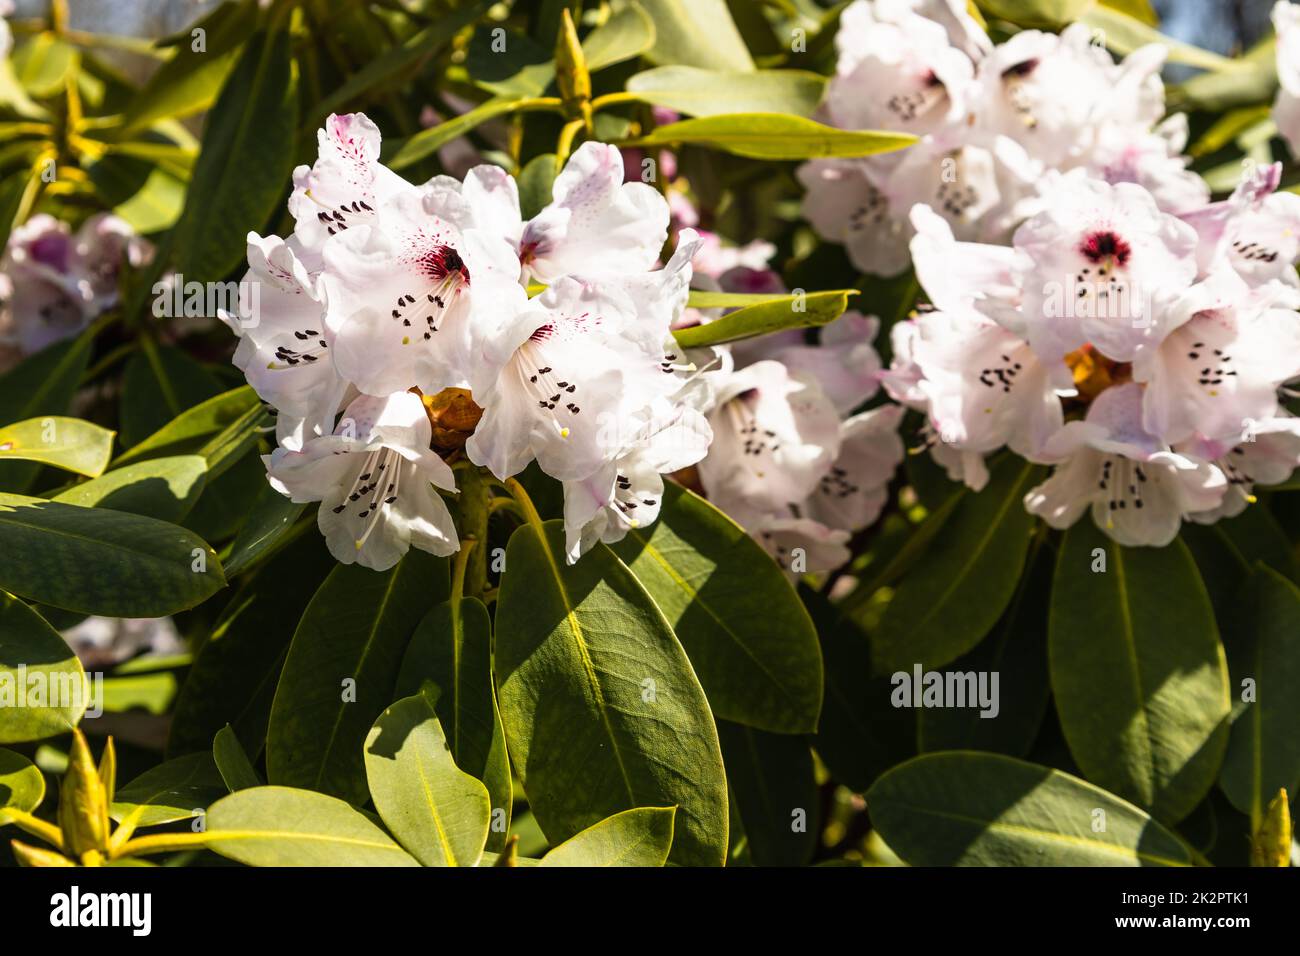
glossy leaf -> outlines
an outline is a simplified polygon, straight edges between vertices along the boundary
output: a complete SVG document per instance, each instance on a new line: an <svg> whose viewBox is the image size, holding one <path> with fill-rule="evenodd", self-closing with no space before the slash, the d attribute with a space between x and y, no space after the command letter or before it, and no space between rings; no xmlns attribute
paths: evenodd
<svg viewBox="0 0 1300 956"><path fill-rule="evenodd" d="M1232 726L1219 780L1226 795L1237 809L1250 816L1253 830L1259 828L1268 804L1280 788L1294 794L1300 786L1300 696L1294 691L1300 679L1300 649L1295 641L1300 632L1300 589L1269 567L1258 565L1237 598L1234 617L1225 626L1225 640L1228 644L1233 710Z"/></svg>
<svg viewBox="0 0 1300 956"><path fill-rule="evenodd" d="M131 447L165 426L183 412L221 393L221 385L209 371L178 347L154 346L136 352L128 362L125 370L121 410L122 442L125 447Z"/></svg>
<svg viewBox="0 0 1300 956"><path fill-rule="evenodd" d="M916 866L1187 866L1195 862L1194 851L1136 806L1067 773L1008 757L965 750L919 756L886 772L866 794L871 820L886 843L907 862Z"/></svg>
<svg viewBox="0 0 1300 956"><path fill-rule="evenodd" d="M52 500L83 507L103 508L151 517L174 523L183 519L199 496L205 484L207 465L201 456L187 455L159 458L116 469L90 481L75 485L56 495Z"/></svg>
<svg viewBox="0 0 1300 956"><path fill-rule="evenodd" d="M217 733L213 743L213 760L222 779L231 792L258 786L262 783L234 732L228 724Z"/></svg>
<svg viewBox="0 0 1300 956"><path fill-rule="evenodd" d="M848 307L848 298L857 294L856 290L835 290L798 295L734 295L722 293L692 292L690 304L695 308L740 307L714 321L677 330L673 335L682 348L692 348L719 344L790 329L825 325L841 316Z"/></svg>
<svg viewBox="0 0 1300 956"><path fill-rule="evenodd" d="M589 33L583 41L582 45L588 70L594 72L638 56L652 48L655 42L656 32L654 21L637 0L630 0L615 11L606 22Z"/></svg>
<svg viewBox="0 0 1300 956"><path fill-rule="evenodd" d="M113 463L114 469L133 462L165 456L199 452L205 445L258 404L257 396L249 386L241 386L206 400L187 410L117 458Z"/></svg>
<svg viewBox="0 0 1300 956"><path fill-rule="evenodd" d="M217 853L251 866L310 867L365 867L418 866L418 862L360 812L342 800L319 793L279 786L264 786L239 791L214 803L207 813L207 846Z"/></svg>
<svg viewBox="0 0 1300 956"><path fill-rule="evenodd" d="M697 117L658 127L648 134L624 145L642 147L700 145L751 158L771 160L797 160L824 157L845 157L866 156L903 149L916 141L910 134L875 131L844 130L824 125L813 120L788 114L751 112Z"/></svg>
<svg viewBox="0 0 1300 956"><path fill-rule="evenodd" d="M873 649L879 672L911 671L915 663L928 670L947 664L978 644L992 628L1013 596L1023 568L1034 518L1023 509L1024 494L1041 478L1041 469L1011 455L993 468L987 487L961 501L928 551L925 560L904 576L886 610Z"/></svg>
<svg viewBox="0 0 1300 956"><path fill-rule="evenodd" d="M335 795L361 806L369 799L362 748L375 720L391 700L404 650L418 622L434 602L445 598L449 589L446 561L413 549L393 569L380 573L355 565L337 565L313 597L295 631L275 695L267 736L267 775L271 783L298 786Z"/></svg>
<svg viewBox="0 0 1300 956"><path fill-rule="evenodd" d="M0 722L0 743L12 743L43 739L65 733L76 726L90 703L90 688L79 660L59 634L34 610L13 596L0 590L0 712L5 716Z"/></svg>
<svg viewBox="0 0 1300 956"><path fill-rule="evenodd" d="M1188 549L1178 541L1164 548L1125 548L1107 539L1090 521L1080 521L1068 531L1061 546L1052 592L1049 628L1049 663L1056 708L1071 754L1088 779L1150 810L1156 818L1173 823L1185 817L1206 794L1218 774L1228 736L1228 672L1209 600ZM1095 570L1104 554L1105 571Z"/></svg>
<svg viewBox="0 0 1300 956"><path fill-rule="evenodd" d="M436 688L398 700L380 715L365 742L365 770L374 804L392 835L425 866L475 866L481 857L489 830L491 808L487 788L477 779L457 767L428 693L436 693Z"/></svg>
<svg viewBox="0 0 1300 956"><path fill-rule="evenodd" d="M580 832L548 852L537 865L544 867L662 867L667 860L673 840L675 807L639 807L620 812Z"/></svg>
<svg viewBox="0 0 1300 956"><path fill-rule="evenodd" d="M95 424L75 418L47 416L18 422L0 428L0 460L23 460L37 462L90 477L96 477L102 473L110 458L114 433Z"/></svg>
<svg viewBox="0 0 1300 956"><path fill-rule="evenodd" d="M280 30L270 33L259 31L248 41L208 116L203 145L191 179L184 211L172 234L178 272L188 280L222 280L245 258L247 232L260 229L280 202L294 163L298 104L296 67L291 56L289 32Z"/></svg>
<svg viewBox="0 0 1300 956"><path fill-rule="evenodd" d="M688 66L666 66L639 73L628 80L626 89L640 101L667 108L689 116L709 116L721 114L760 113L783 113L811 117L817 109L825 90L826 78L815 73L793 70L765 70L730 73Z"/></svg>
<svg viewBox="0 0 1300 956"><path fill-rule="evenodd" d="M800 733L815 730L822 703L821 658L812 621L782 572L756 542L728 517L706 501L675 484L667 484L659 520L645 528L632 529L613 549L651 595L682 643L716 716L778 733Z"/></svg>
<svg viewBox="0 0 1300 956"><path fill-rule="evenodd" d="M655 24L656 39L647 57L658 64L680 64L705 68L717 68L746 71L754 68L751 56L730 14L725 0L639 0Z"/></svg>
<svg viewBox="0 0 1300 956"><path fill-rule="evenodd" d="M562 522L546 522L544 539L531 525L518 528L510 538L496 616L496 671L501 712L511 756L540 826L554 844L616 812L640 806L679 806L671 861L685 865L722 865L727 848L727 801L720 749L708 704L686 656L657 606L628 569L602 544L573 566L565 565Z"/></svg>
<svg viewBox="0 0 1300 956"><path fill-rule="evenodd" d="M419 692L425 681L432 681L440 691L433 706L457 767L486 784L495 824L488 836L487 849L495 851L504 848L512 806L512 785L510 767L491 669L491 622L484 604L473 598L459 600L451 599L436 606L419 622L403 657L395 694L401 698Z"/></svg>
<svg viewBox="0 0 1300 956"><path fill-rule="evenodd" d="M810 860L818 842L819 795L808 738L800 735L773 734L725 721L718 721L718 728L730 792L738 812L751 859L757 866L803 866Z"/></svg>
<svg viewBox="0 0 1300 956"><path fill-rule="evenodd" d="M98 508L86 508L24 496L0 494L0 525L7 545L0 552L0 586L42 603L83 613L130 617L160 617L197 605L226 584L218 557L201 539L176 525L146 517Z"/></svg>
<svg viewBox="0 0 1300 956"><path fill-rule="evenodd" d="M25 812L33 812L44 799L46 788L43 774L30 760L15 751L0 748L0 826L6 822L5 811L9 809Z"/></svg>
<svg viewBox="0 0 1300 956"><path fill-rule="evenodd" d="M221 776L210 751L174 758L151 768L118 790L110 808L112 819L121 822L129 820L136 826L152 826L181 821L189 821L200 815L209 805L227 793L227 785Z"/></svg>

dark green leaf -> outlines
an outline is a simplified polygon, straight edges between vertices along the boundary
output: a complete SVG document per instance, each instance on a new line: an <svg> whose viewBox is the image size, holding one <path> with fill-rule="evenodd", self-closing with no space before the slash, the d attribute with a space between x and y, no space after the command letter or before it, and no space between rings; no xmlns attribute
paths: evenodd
<svg viewBox="0 0 1300 956"><path fill-rule="evenodd" d="M90 701L90 688L79 660L59 634L35 610L16 598L0 590L0 710L5 716L0 722L0 743L13 743L41 739L65 733L78 724Z"/></svg>
<svg viewBox="0 0 1300 956"><path fill-rule="evenodd" d="M808 738L803 736L774 734L719 720L718 729L727 775L728 788L737 808L752 861L758 866L802 866L809 861L817 845L819 797Z"/></svg>

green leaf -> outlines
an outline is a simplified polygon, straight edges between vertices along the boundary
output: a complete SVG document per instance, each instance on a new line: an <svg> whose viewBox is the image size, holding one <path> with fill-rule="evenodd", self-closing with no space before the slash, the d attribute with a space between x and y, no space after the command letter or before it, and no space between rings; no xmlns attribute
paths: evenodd
<svg viewBox="0 0 1300 956"><path fill-rule="evenodd" d="M1001 755L957 751L919 756L886 772L866 794L871 821L889 847L913 866L1191 866L1196 852L1137 807L1100 788L1060 771Z"/></svg>
<svg viewBox="0 0 1300 956"><path fill-rule="evenodd" d="M263 786L239 791L215 802L207 813L207 846L215 852L248 865L289 867L392 866L412 867L420 865L365 816L344 801L323 794L279 786Z"/></svg>
<svg viewBox="0 0 1300 956"><path fill-rule="evenodd" d="M743 71L754 70L754 64L724 0L639 0L655 24L656 38L647 58L658 64L676 64Z"/></svg>
<svg viewBox="0 0 1300 956"><path fill-rule="evenodd" d="M90 688L79 660L59 634L35 611L23 602L0 590L0 709L5 715L0 724L0 743L14 743L41 739L65 733L77 725L90 702Z"/></svg>
<svg viewBox="0 0 1300 956"><path fill-rule="evenodd" d="M455 38L462 28L478 19L492 4L487 0L468 4L433 21L396 46L385 49L381 54L367 61L361 68L349 73L340 85L329 93L311 112L308 118L314 124L329 114L344 108L352 101L389 83L403 74L418 67L420 63L435 55Z"/></svg>
<svg viewBox="0 0 1300 956"><path fill-rule="evenodd" d="M38 98L46 98L61 93L76 68L74 61L75 48L50 31L42 31L15 49L12 56L13 67L20 83L29 93Z"/></svg>
<svg viewBox="0 0 1300 956"><path fill-rule="evenodd" d="M488 793L482 782L457 767L429 697L423 692L398 700L381 714L365 741L365 769L375 806L390 832L424 866L477 866L488 837L491 809Z"/></svg>
<svg viewBox="0 0 1300 956"><path fill-rule="evenodd" d="M1024 494L1041 478L1041 469L1009 455L993 468L988 484L980 493L964 497L919 566L913 568L903 579L885 611L873 649L878 672L911 671L916 663L928 670L947 664L977 645L993 627L1014 594L1024 563L1034 519L1023 507Z"/></svg>
<svg viewBox="0 0 1300 956"><path fill-rule="evenodd" d="M54 496L52 500L82 507L98 507L150 517L174 523L180 521L188 513L204 487L207 465L202 457L190 455L159 458L116 469L98 478L71 487Z"/></svg>
<svg viewBox="0 0 1300 956"><path fill-rule="evenodd" d="M269 417L262 407L254 406L208 441L198 451L207 463L209 479L214 481L236 464L240 463L244 455L257 446L261 429L269 423Z"/></svg>
<svg viewBox="0 0 1300 956"><path fill-rule="evenodd" d="M126 199L115 206L113 212L128 223L139 234L148 234L169 229L177 222L183 210L186 190L186 183L176 176L156 166L149 173L143 184Z"/></svg>
<svg viewBox="0 0 1300 956"><path fill-rule="evenodd" d="M260 786L262 783L232 728L228 724L216 734L213 743L213 758L222 779L231 792Z"/></svg>
<svg viewBox="0 0 1300 956"><path fill-rule="evenodd" d="M1277 89L1276 38L1270 35L1241 57L1232 61L1235 68L1202 73L1168 90L1169 109L1202 109L1213 112L1220 112L1230 108L1271 102Z"/></svg>
<svg viewBox="0 0 1300 956"><path fill-rule="evenodd" d="M509 542L496 615L496 672L501 713L512 758L539 824L552 843L562 841L615 812L641 806L679 806L672 860L680 865L722 865L727 849L727 801L721 755L709 706L686 656L659 609L627 568L603 545L598 545L574 566L565 565L563 522L546 522L544 537L529 524L516 529Z"/></svg>
<svg viewBox="0 0 1300 956"><path fill-rule="evenodd" d="M361 806L369 799L362 748L372 725L391 700L403 653L417 623L433 603L446 598L449 589L447 561L413 549L391 570L379 573L354 564L336 566L307 606L295 632L275 695L267 737L267 775L272 783L304 787L335 795Z"/></svg>
<svg viewBox="0 0 1300 956"><path fill-rule="evenodd" d="M314 529L271 559L259 573L244 581L214 622L211 635L200 648L178 697L171 724L168 755L208 749L216 732L230 723L248 754L261 754L277 683L293 632L312 595L336 563Z"/></svg>
<svg viewBox="0 0 1300 956"><path fill-rule="evenodd" d="M690 116L755 113L782 113L811 117L817 109L826 87L826 78L814 73L795 70L765 70L731 73L688 66L664 66L637 74L627 81L626 89L640 101L671 109Z"/></svg>
<svg viewBox="0 0 1300 956"><path fill-rule="evenodd" d="M518 185L521 213L525 219L531 218L552 201L552 190L556 176L555 153L544 153L531 159L518 175Z"/></svg>
<svg viewBox="0 0 1300 956"><path fill-rule="evenodd" d="M811 740L815 750L836 780L854 791L864 791L883 771L916 754L916 718L914 710L892 707L890 678L872 675L868 638L852 621L818 593L802 586L800 591L816 623L824 662L825 701L817 734Z"/></svg>
<svg viewBox="0 0 1300 956"><path fill-rule="evenodd" d="M199 538L180 527L151 518L103 509L92 509L17 495L0 494L0 525L7 545L0 552L0 586L39 602L84 613L128 617L157 617L198 605L226 584L217 555Z"/></svg>
<svg viewBox="0 0 1300 956"><path fill-rule="evenodd" d="M1217 72L1240 72L1249 68L1239 61L1173 39L1123 12L1101 5L1095 5L1077 18L1100 33L1107 47L1120 55L1126 55L1148 44L1159 44L1167 50L1167 62L1177 63Z"/></svg>
<svg viewBox="0 0 1300 956"><path fill-rule="evenodd" d="M27 358L0 376L0 420L7 423L44 415L59 415L65 412L81 377L85 372L94 336L88 331L78 337L53 344Z"/></svg>
<svg viewBox="0 0 1300 956"><path fill-rule="evenodd" d="M206 444L247 413L249 409L259 404L256 394L247 386L241 386L206 400L187 410L121 455L112 464L117 468L132 462L167 456L199 452Z"/></svg>
<svg viewBox="0 0 1300 956"><path fill-rule="evenodd" d="M176 347L151 345L136 352L127 363L124 375L120 418L123 447L131 447L165 426L184 411L202 403L221 393L221 385L213 375L184 351Z"/></svg>
<svg viewBox="0 0 1300 956"><path fill-rule="evenodd" d="M1219 779L1222 789L1235 808L1250 816L1252 830L1259 829L1267 805L1280 788L1294 794L1300 785L1300 696L1294 691L1300 679L1300 649L1295 642L1300 630L1300 590L1291 582L1267 566L1257 565L1239 596L1232 619L1225 623L1234 707L1231 732ZM1242 701L1248 689L1252 695L1250 701Z"/></svg>
<svg viewBox="0 0 1300 956"><path fill-rule="evenodd" d="M172 234L178 272L188 280L221 280L245 258L247 232L261 229L280 201L294 164L298 107L296 66L292 58L288 31L258 32L247 43L208 116L202 148L196 162L183 213Z"/></svg>
<svg viewBox="0 0 1300 956"><path fill-rule="evenodd" d="M5 810L9 809L30 813L40 805L45 795L45 782L42 772L25 757L11 750L0 748L0 827L6 822Z"/></svg>
<svg viewBox="0 0 1300 956"><path fill-rule="evenodd" d="M451 141L463 136L487 120L512 112L521 101L521 97L495 97L459 115L404 139L385 140L381 148L381 153L388 166L394 170L399 171L429 156Z"/></svg>
<svg viewBox="0 0 1300 956"><path fill-rule="evenodd" d="M537 865L547 867L661 867L665 865L673 840L675 807L637 807L615 814L580 832L549 851Z"/></svg>
<svg viewBox="0 0 1300 956"><path fill-rule="evenodd" d="M193 35L187 32L176 46L174 55L156 70L142 89L131 97L123 117L122 137L128 136L164 119L179 119L203 111L213 104L237 60L240 46L253 30L257 16L257 3L243 2L221 4L194 27L204 31L202 51L196 50Z"/></svg>
<svg viewBox="0 0 1300 956"><path fill-rule="evenodd" d="M257 502L240 527L223 564L228 578L233 578L254 567L276 552L306 508L304 504L294 502L277 491L269 483L259 491Z"/></svg>
<svg viewBox="0 0 1300 956"><path fill-rule="evenodd" d="M135 826L147 827L194 819L212 803L227 794L227 787L209 751L175 758L151 768L117 791L109 813L117 822L132 821Z"/></svg>
<svg viewBox="0 0 1300 956"><path fill-rule="evenodd" d="M441 690L434 707L457 767L485 783L494 817L500 810L502 826L494 827L488 836L488 850L504 849L512 806L512 781L505 737L496 700L491 668L491 622L484 604L473 598L458 600L454 598L435 606L419 623L406 650L397 681L396 694L401 698L418 692L425 681L431 681Z"/></svg>
<svg viewBox="0 0 1300 956"><path fill-rule="evenodd" d="M1217 776L1228 736L1228 671L1210 603L1189 550L1179 540L1164 548L1125 548L1109 540L1088 520L1073 525L1061 545L1052 592L1049 629L1049 657L1052 687L1063 733L1075 760L1087 778L1151 811L1158 819L1174 823L1187 815L1205 795ZM1106 571L1094 571L1104 554Z"/></svg>
<svg viewBox="0 0 1300 956"><path fill-rule="evenodd" d="M711 322L674 331L674 336L681 348L693 348L719 344L790 329L825 325L841 316L848 307L848 297L858 294L857 290L847 289L797 294L739 294L692 292L689 305L696 308L739 308Z"/></svg>
<svg viewBox="0 0 1300 956"><path fill-rule="evenodd" d="M653 47L656 39L656 31L654 22L641 5L634 0L630 0L616 12L606 22L589 33L582 43L583 50L588 70L594 72L641 55Z"/></svg>
<svg viewBox="0 0 1300 956"><path fill-rule="evenodd" d="M1027 755L1037 737L1049 701L1049 688L1046 637L1053 566L1046 549L1037 546L1029 559L1014 596L992 633L974 649L945 667L945 672L997 675L996 710L988 717L980 706L924 708L918 711L918 750L929 751L964 749L996 752L1019 757Z"/></svg>
<svg viewBox="0 0 1300 956"><path fill-rule="evenodd" d="M812 622L788 580L762 548L727 516L700 497L672 483L666 483L659 520L645 528L632 529L613 549L646 589L681 640L715 716L778 733L801 733L815 730L822 703L821 658Z"/></svg>
<svg viewBox="0 0 1300 956"><path fill-rule="evenodd" d="M802 736L773 734L725 721L718 721L718 729L727 775L728 787L738 812L753 863L759 866L801 866L807 864L816 848L819 830L817 823L819 797L808 738Z"/></svg>
<svg viewBox="0 0 1300 956"><path fill-rule="evenodd" d="M506 30L504 36L500 36L501 27L483 26L475 32L466 49L465 69L477 86L496 96L518 98L539 97L555 79L556 67L550 50L544 49L524 34Z"/></svg>
<svg viewBox="0 0 1300 956"><path fill-rule="evenodd" d="M38 462L90 477L96 477L102 473L110 458L114 432L89 422L74 418L48 416L14 423L0 428L0 460L21 460Z"/></svg>
<svg viewBox="0 0 1300 956"><path fill-rule="evenodd" d="M689 119L658 127L645 136L621 145L637 147L651 147L683 145L700 145L751 158L773 160L798 160L823 157L858 157L894 151L912 145L916 138L908 134L877 131L844 130L824 125L804 117L778 113L754 113L724 114Z"/></svg>

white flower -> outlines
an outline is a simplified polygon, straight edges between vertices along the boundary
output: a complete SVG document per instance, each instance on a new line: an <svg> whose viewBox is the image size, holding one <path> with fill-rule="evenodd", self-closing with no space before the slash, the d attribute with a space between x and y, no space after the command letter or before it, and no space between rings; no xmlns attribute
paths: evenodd
<svg viewBox="0 0 1300 956"><path fill-rule="evenodd" d="M1287 192L1276 192L1282 169L1281 163L1251 166L1229 199L1182 214L1181 218L1196 229L1199 239L1197 257L1199 272L1204 276L1227 266L1253 286L1278 281L1300 287L1294 266L1300 255L1300 196Z"/></svg>
<svg viewBox="0 0 1300 956"><path fill-rule="evenodd" d="M1187 141L1188 129L1186 114L1175 114L1162 123L1152 132L1136 131L1130 127L1110 125L1099 130L1095 145L1088 158L1087 168L1090 175L1110 183L1131 182L1141 186L1150 192L1161 210L1175 215L1200 208L1210 201L1209 186L1199 175L1187 168L1188 158L1181 155Z"/></svg>
<svg viewBox="0 0 1300 956"><path fill-rule="evenodd" d="M1208 524L1240 514L1248 505L1255 502L1253 491L1256 485L1274 485L1286 481L1300 464L1300 418L1286 416L1247 423L1239 437L1225 441L1211 441L1197 438L1185 445L1188 454L1214 463L1226 477L1229 486L1219 507L1190 514L1190 519L1198 523Z"/></svg>
<svg viewBox="0 0 1300 956"><path fill-rule="evenodd" d="M1148 131L1164 111L1163 87L1158 74L1164 58L1163 48L1153 45L1137 50L1121 64L1115 64L1102 46L1093 44L1090 27L1077 22L1058 35L1031 30L1020 31L980 63L978 106L980 124L990 131L1016 140L1035 158L1049 166L1063 169L1086 160L1102 126L1109 124Z"/></svg>
<svg viewBox="0 0 1300 956"><path fill-rule="evenodd" d="M304 250L296 236L286 241L274 236L263 238L251 232L248 238L249 271L241 282L240 316L220 315L240 339L233 360L262 400L276 409L279 443L300 447L304 438L330 433L348 385L335 370L330 348L335 336L327 324L323 296L319 285L320 257Z"/></svg>
<svg viewBox="0 0 1300 956"><path fill-rule="evenodd" d="M703 415L689 404L662 402L651 408L642 423L634 424L634 434L623 452L614 460L586 478L564 482L564 513L568 562L572 564L598 541L613 543L623 539L629 529L644 527L657 519L662 503L664 485L662 476L697 463L707 453L712 437L712 431Z"/></svg>
<svg viewBox="0 0 1300 956"><path fill-rule="evenodd" d="M295 234L305 248L319 251L328 238L353 226L373 222L378 208L393 196L412 188L408 182L379 162L381 136L377 126L363 114L329 115L318 134L318 159L312 167L300 166L293 172L294 189L287 204L296 221Z"/></svg>
<svg viewBox="0 0 1300 956"><path fill-rule="evenodd" d="M802 573L824 573L844 565L852 556L847 546L851 536L847 531L830 528L810 518L783 515L765 517L747 528L752 536L773 558L791 580L797 580Z"/></svg>
<svg viewBox="0 0 1300 956"><path fill-rule="evenodd" d="M829 86L825 107L835 125L850 129L888 129L922 135L965 121L974 82L974 68L968 55L953 47L945 27L898 4L867 3L860 0L843 9L835 42L839 55L836 73Z"/></svg>
<svg viewBox="0 0 1300 956"><path fill-rule="evenodd" d="M358 563L378 571L392 567L412 546L442 556L456 551L460 543L449 511L434 487L455 491L451 469L430 449L431 427L419 396L400 391L384 398L364 396L350 403L333 435L308 439L299 451L280 448L264 458L272 486L296 502L319 501L318 524L332 555L343 564Z"/></svg>
<svg viewBox="0 0 1300 956"><path fill-rule="evenodd" d="M986 454L1006 444L1023 457L1035 458L1044 444L1063 424L1062 408L1048 368L1024 342L986 318L971 312L927 312L914 320L916 328L908 358L921 375L916 390L923 397L930 424L944 444L963 451Z"/></svg>
<svg viewBox="0 0 1300 956"><path fill-rule="evenodd" d="M1286 0L1279 0L1272 10L1272 20L1278 38L1276 62L1280 87L1273 108L1273 117L1280 132L1290 146L1293 155L1300 159L1300 7Z"/></svg>
<svg viewBox="0 0 1300 956"><path fill-rule="evenodd" d="M1133 364L1133 378L1145 384L1143 427L1173 445L1197 435L1218 441L1242 434L1244 423L1274 418L1278 410L1277 389L1281 384L1300 375L1300 315L1293 311L1298 299L1293 288L1279 284L1252 289L1234 272L1224 270L1194 286L1178 305L1177 327L1157 349L1144 351Z"/></svg>
<svg viewBox="0 0 1300 956"><path fill-rule="evenodd" d="M1168 330L1165 312L1170 302L1190 286L1195 277L1196 232L1181 220L1160 211L1149 192L1132 183L1111 184L1087 178L1081 169L1049 178L1043 189L1047 196L1043 211L1018 228L1012 242L1022 255L1019 284L1023 292L1024 336L1044 362L1055 362L1088 342L1115 361L1131 361L1142 347L1156 345Z"/></svg>
<svg viewBox="0 0 1300 956"><path fill-rule="evenodd" d="M794 379L780 362L764 360L730 374L715 383L717 402L708 416L715 437L709 454L699 465L700 478L711 500L730 513L752 512L773 513L809 497L838 454L840 446L840 421L834 406L815 384Z"/></svg>
<svg viewBox="0 0 1300 956"><path fill-rule="evenodd" d="M378 207L368 223L348 227L324 244L324 281L331 325L336 329L334 359L340 374L368 394L384 394L414 386L432 394L446 387L485 388L499 369L488 364L486 347L527 300L519 281L519 265L507 236L493 229L502 203L518 205L513 179L498 167L481 166L471 170L463 184L448 177L435 177L423 186L403 189Z"/></svg>
<svg viewBox="0 0 1300 956"><path fill-rule="evenodd" d="M610 437L659 398L669 396L680 384L674 374L677 358L669 331L672 321L681 314L688 292L696 236L684 229L676 254L663 270L642 275L588 280L567 276L556 281L513 318L509 328L493 342L488 364L503 369L492 385L475 394L485 412L466 448L470 458L503 479L520 471L535 457L544 472L565 482L587 478L622 454L622 441Z"/></svg>
<svg viewBox="0 0 1300 956"><path fill-rule="evenodd" d="M905 452L897 429L905 411L901 405L886 404L851 417L841 424L839 454L808 499L800 507L799 512L830 528L856 532L876 522L887 499L888 485Z"/></svg>
<svg viewBox="0 0 1300 956"><path fill-rule="evenodd" d="M652 186L642 182L623 183L624 163L620 151L614 146L588 141L575 151L553 183L553 201L522 227L518 237L518 254L526 275L548 284L566 273L593 276L645 272L653 266L666 240L669 215L668 204Z"/></svg>
<svg viewBox="0 0 1300 956"><path fill-rule="evenodd" d="M1068 422L1047 444L1046 454L1060 462L1052 476L1025 496L1025 507L1055 528L1069 528L1089 507L1096 525L1122 546L1165 546L1177 535L1182 519L1190 514L1219 506L1227 484L1222 471L1205 461L1171 451L1168 445L1142 427L1142 388L1130 383L1107 389L1092 402L1085 420Z"/></svg>
<svg viewBox="0 0 1300 956"><path fill-rule="evenodd" d="M879 318L850 310L820 330L819 344L786 346L775 351L771 357L783 363L795 377L815 381L841 414L848 414L874 396L879 387L880 357L873 344L879 329Z"/></svg>

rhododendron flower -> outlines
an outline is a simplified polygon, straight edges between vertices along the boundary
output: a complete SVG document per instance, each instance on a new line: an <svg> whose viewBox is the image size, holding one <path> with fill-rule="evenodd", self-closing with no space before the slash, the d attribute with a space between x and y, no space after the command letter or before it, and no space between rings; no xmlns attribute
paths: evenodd
<svg viewBox="0 0 1300 956"><path fill-rule="evenodd" d="M459 549L455 523L436 489L456 490L450 467L430 448L431 427L419 396L405 391L384 397L362 396L349 404L333 434L307 440L299 451L282 447L264 457L272 486L295 502L320 502L317 522L332 555L343 564L359 563L377 571L392 567L411 547L444 556Z"/></svg>
<svg viewBox="0 0 1300 956"><path fill-rule="evenodd" d="M1043 362L1055 362L1088 342L1116 361L1131 361L1143 346L1155 346L1168 331L1165 309L1195 280L1196 232L1182 221L1159 210L1149 193L1132 183L1109 184L1086 177L1081 169L1048 179L1044 210L1021 226L1013 237L1022 296L1023 327L1010 329L1025 338Z"/></svg>
<svg viewBox="0 0 1300 956"><path fill-rule="evenodd" d="M1197 260L1200 273L1205 275L1223 268L1231 269L1253 286L1278 281L1300 287L1294 263L1300 256L1300 196L1287 192L1276 192L1281 176L1281 163L1251 166L1229 199L1186 212L1180 216L1197 230L1199 241Z"/></svg>
<svg viewBox="0 0 1300 956"><path fill-rule="evenodd" d="M756 511L770 514L809 497L839 452L840 422L834 406L815 384L794 379L780 362L765 359L716 381L716 404L708 416L715 438L709 455L699 465L700 478L711 499L730 512Z"/></svg>
<svg viewBox="0 0 1300 956"><path fill-rule="evenodd" d="M248 241L249 270L240 284L240 315L222 314L222 318L241 339L232 359L262 400L277 410L277 432L281 443L299 447L305 438L332 432L337 412L347 390L347 383L337 372L329 350L335 336L326 321L326 312L319 280L321 265L319 256L304 249L296 236L286 241L274 236L265 238L250 233ZM256 282L256 301L251 297Z"/></svg>
<svg viewBox="0 0 1300 956"><path fill-rule="evenodd" d="M1142 387L1132 382L1105 390L1092 404L1085 420L1068 422L1047 444L1045 455L1059 462L1052 476L1025 496L1025 507L1055 528L1069 527L1089 508L1098 527L1123 546L1165 546L1176 536L1183 519L1192 513L1218 507L1228 484L1222 472L1208 462L1171 451L1168 444L1142 427Z"/></svg>
<svg viewBox="0 0 1300 956"><path fill-rule="evenodd" d="M564 274L611 275L645 272L653 266L667 237L668 207L654 187L642 182L623 183L624 167L621 152L613 146L588 141L572 154L553 185L553 201L518 230L518 254L526 275L548 284Z"/></svg>
<svg viewBox="0 0 1300 956"><path fill-rule="evenodd" d="M606 440L611 424L626 421L680 387L674 373L677 361L669 330L673 319L685 307L695 236L684 230L676 253L664 269L639 276L589 281L566 276L551 285L512 320L510 326L493 345L492 365L503 369L493 385L482 393L483 417L465 448L471 459L503 479L520 471L535 457L544 472L565 481L585 479L622 454L620 443Z"/></svg>
<svg viewBox="0 0 1300 956"><path fill-rule="evenodd" d="M1253 493L1256 485L1268 486L1285 482L1300 465L1300 419L1288 415L1261 421L1246 421L1240 435L1221 441L1213 441L1199 437L1179 447L1192 456L1212 462L1225 475L1228 485L1221 504L1215 508L1193 513L1188 517L1194 522L1208 524L1240 514L1255 499Z"/></svg>
<svg viewBox="0 0 1300 956"><path fill-rule="evenodd" d="M152 256L152 246L135 235L126 223L114 215L101 213L91 216L74 235L67 224L41 212L13 230L0 263L0 271L8 276L5 284L9 291L0 298L0 343L14 346L26 355L79 333L97 316L118 303L118 274L124 265L141 266Z"/></svg>

